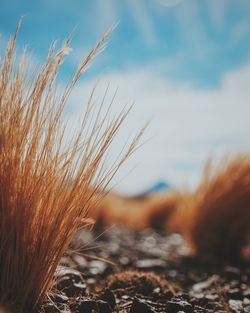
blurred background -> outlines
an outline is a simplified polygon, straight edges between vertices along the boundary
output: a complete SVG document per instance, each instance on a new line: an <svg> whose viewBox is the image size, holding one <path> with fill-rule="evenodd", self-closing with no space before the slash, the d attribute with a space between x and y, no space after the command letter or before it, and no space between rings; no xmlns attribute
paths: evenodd
<svg viewBox="0 0 250 313"><path fill-rule="evenodd" d="M95 59L91 67L80 81L70 99L66 116L73 123L78 119L80 110L84 106L95 83L99 80L98 86L95 96L95 102L101 102L106 89L109 84L109 91L105 102L107 107L118 87L113 109L117 113L127 104L135 103L134 107L113 146L114 154L119 152L127 138L132 138L134 133L147 122L151 121L143 140L145 142L123 167L114 180L115 189L126 194L134 194L142 192L154 184L176 186L186 185L193 187L197 184L204 164L209 156L217 159L224 155L249 150L250 146L250 5L250 0L90 0L23 0L0 0L0 18L1 50L13 32L20 17L25 16L18 40L18 48L28 44L28 49L32 55L31 62L34 66L43 61L52 40L62 41L74 30L72 49L60 74L60 87L67 82L71 74L87 52L112 25L120 23L109 39L106 50Z"/></svg>

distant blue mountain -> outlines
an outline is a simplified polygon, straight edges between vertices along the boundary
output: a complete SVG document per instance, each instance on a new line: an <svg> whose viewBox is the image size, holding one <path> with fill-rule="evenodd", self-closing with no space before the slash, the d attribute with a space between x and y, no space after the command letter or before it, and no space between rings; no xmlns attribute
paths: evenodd
<svg viewBox="0 0 250 313"><path fill-rule="evenodd" d="M145 194L148 194L153 193L159 191L165 190L166 189L170 189L171 187L172 186L168 183L164 181L160 181L156 183L147 190L146 189Z"/></svg>
<svg viewBox="0 0 250 313"><path fill-rule="evenodd" d="M157 192L169 189L173 188L172 187L170 184L164 181L160 181L156 183L155 184L145 191L137 195L137 197L141 197Z"/></svg>

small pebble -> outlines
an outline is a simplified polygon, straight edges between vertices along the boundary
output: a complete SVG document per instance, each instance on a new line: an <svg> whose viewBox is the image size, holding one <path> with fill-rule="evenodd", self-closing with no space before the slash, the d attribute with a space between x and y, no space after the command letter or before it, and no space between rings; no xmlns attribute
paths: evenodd
<svg viewBox="0 0 250 313"><path fill-rule="evenodd" d="M239 269L235 267L230 266L226 266L224 269L224 273L225 273L227 278L230 279L239 279L241 275L241 273Z"/></svg>
<svg viewBox="0 0 250 313"><path fill-rule="evenodd" d="M97 310L97 305L95 300L82 300L82 302L81 300L79 304L78 302L78 308L79 312L91 311L92 310Z"/></svg>
<svg viewBox="0 0 250 313"><path fill-rule="evenodd" d="M145 301L135 298L131 306L129 313L154 313L147 303Z"/></svg>
<svg viewBox="0 0 250 313"><path fill-rule="evenodd" d="M146 259L142 260L138 260L136 263L136 267L139 269L147 269L164 268L166 266L166 262L160 259Z"/></svg>
<svg viewBox="0 0 250 313"><path fill-rule="evenodd" d="M100 299L107 302L113 310L116 306L116 300L114 295L112 291L108 289L107 289L101 294Z"/></svg>
<svg viewBox="0 0 250 313"><path fill-rule="evenodd" d="M104 273L107 267L106 263L102 261L94 260L89 263L89 270L91 274L96 275L100 275Z"/></svg>
<svg viewBox="0 0 250 313"><path fill-rule="evenodd" d="M112 309L108 303L106 301L98 300L97 303L98 312L101 313L112 313L113 310Z"/></svg>
<svg viewBox="0 0 250 313"><path fill-rule="evenodd" d="M247 288L247 289L243 291L243 296L250 299L250 288Z"/></svg>
<svg viewBox="0 0 250 313"><path fill-rule="evenodd" d="M187 313L191 313L193 312L193 308L191 304L189 302L181 300L171 300L173 301L169 301L167 305L167 312L170 313L176 313L180 311L183 311Z"/></svg>
<svg viewBox="0 0 250 313"><path fill-rule="evenodd" d="M239 313L243 312L243 308L242 301L238 300L229 300L229 304L230 308L231 309L233 313Z"/></svg>
<svg viewBox="0 0 250 313"><path fill-rule="evenodd" d="M237 288L232 289L228 290L227 295L229 299L237 300L241 300L242 299L242 295L241 291Z"/></svg>

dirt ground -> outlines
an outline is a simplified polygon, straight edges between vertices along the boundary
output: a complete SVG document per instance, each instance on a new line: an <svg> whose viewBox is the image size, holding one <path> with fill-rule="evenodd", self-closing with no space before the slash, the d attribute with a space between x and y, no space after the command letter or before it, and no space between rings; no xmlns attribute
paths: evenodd
<svg viewBox="0 0 250 313"><path fill-rule="evenodd" d="M58 278L57 291L49 295L43 306L42 311L49 313L59 312L70 313L109 313L113 312L128 313L154 313L165 312L169 313L214 312L250 312L250 267L245 264L226 264L217 260L199 260L189 257L187 245L183 238L177 234L168 235L151 229L147 229L139 232L119 226L104 230L99 229L92 232L82 232L77 235L71 246L71 251L62 258L57 274Z"/></svg>

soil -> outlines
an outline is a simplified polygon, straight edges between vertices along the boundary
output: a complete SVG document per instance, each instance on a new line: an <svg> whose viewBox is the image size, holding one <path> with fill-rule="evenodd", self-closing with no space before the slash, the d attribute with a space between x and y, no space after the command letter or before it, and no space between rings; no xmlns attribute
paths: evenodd
<svg viewBox="0 0 250 313"><path fill-rule="evenodd" d="M250 312L250 267L243 263L230 264L217 260L200 260L189 257L187 244L181 236L177 234L168 235L151 229L147 229L143 231L138 231L116 226L104 231L99 229L91 232L79 232L72 243L70 251L63 258L56 274L58 282L54 292L50 294L43 305L43 312L48 313L60 312L69 313L110 313L114 312L127 313L176 313L231 312L235 313L242 312Z"/></svg>

